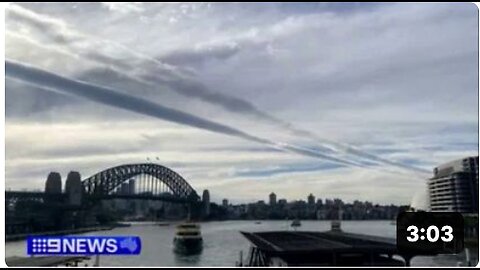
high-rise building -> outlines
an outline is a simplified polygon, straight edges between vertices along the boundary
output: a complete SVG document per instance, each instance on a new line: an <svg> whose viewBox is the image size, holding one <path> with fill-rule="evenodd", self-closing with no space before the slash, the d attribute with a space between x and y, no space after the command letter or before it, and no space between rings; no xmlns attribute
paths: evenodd
<svg viewBox="0 0 480 270"><path fill-rule="evenodd" d="M120 194L123 195L127 195L129 191L129 184L126 182L125 182L121 184L120 190Z"/></svg>
<svg viewBox="0 0 480 270"><path fill-rule="evenodd" d="M228 207L228 199L223 199L222 202L222 206L224 207Z"/></svg>
<svg viewBox="0 0 480 270"><path fill-rule="evenodd" d="M315 196L313 194L309 194L308 199L307 197L308 205L310 206L314 206L315 204Z"/></svg>
<svg viewBox="0 0 480 270"><path fill-rule="evenodd" d="M451 211L465 213L478 213L478 156L474 157L469 157L449 162L434 168L434 176L428 180L430 211L434 212Z"/></svg>
<svg viewBox="0 0 480 270"><path fill-rule="evenodd" d="M317 199L316 205L318 206L316 207L322 207L323 204L322 199Z"/></svg>
<svg viewBox="0 0 480 270"><path fill-rule="evenodd" d="M269 202L270 206L275 206L277 201L276 194L272 192L269 196Z"/></svg>
<svg viewBox="0 0 480 270"><path fill-rule="evenodd" d="M283 208L284 207L287 205L287 200L285 199L279 199L278 201L278 205Z"/></svg>
<svg viewBox="0 0 480 270"><path fill-rule="evenodd" d="M132 195L135 194L135 181L134 179L130 179L128 183L128 194Z"/></svg>
<svg viewBox="0 0 480 270"><path fill-rule="evenodd" d="M209 192L208 190L204 190L202 195L203 211L204 215L208 217L210 214L210 199Z"/></svg>

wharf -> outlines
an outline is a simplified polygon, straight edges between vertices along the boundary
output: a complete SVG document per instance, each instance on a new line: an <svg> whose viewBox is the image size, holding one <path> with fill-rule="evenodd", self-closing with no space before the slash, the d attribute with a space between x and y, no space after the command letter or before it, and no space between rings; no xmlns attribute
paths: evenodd
<svg viewBox="0 0 480 270"><path fill-rule="evenodd" d="M78 262L79 263L85 260L89 260L91 258L87 256L49 256L27 257L21 257L15 256L11 257L6 257L6 264L9 266L17 267L38 266L42 267L55 266L78 266Z"/></svg>
<svg viewBox="0 0 480 270"><path fill-rule="evenodd" d="M397 251L395 239L367 235L347 233L340 231L315 232L303 231L271 231L269 232L241 232L252 244L247 261L246 266L334 266L409 266L410 261L414 254L401 254ZM393 258L394 255L400 256L403 260Z"/></svg>

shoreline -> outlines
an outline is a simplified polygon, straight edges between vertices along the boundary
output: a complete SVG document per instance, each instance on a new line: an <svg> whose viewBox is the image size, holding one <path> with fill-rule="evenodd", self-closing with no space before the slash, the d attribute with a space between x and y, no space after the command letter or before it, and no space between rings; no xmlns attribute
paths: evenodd
<svg viewBox="0 0 480 270"><path fill-rule="evenodd" d="M77 234L95 231L102 231L111 230L120 226L114 225L110 225L112 226L105 226L89 227L74 229L55 231L42 232L21 234L7 235L5 237L5 241L8 242L19 241L24 240L29 236L49 236L62 235Z"/></svg>

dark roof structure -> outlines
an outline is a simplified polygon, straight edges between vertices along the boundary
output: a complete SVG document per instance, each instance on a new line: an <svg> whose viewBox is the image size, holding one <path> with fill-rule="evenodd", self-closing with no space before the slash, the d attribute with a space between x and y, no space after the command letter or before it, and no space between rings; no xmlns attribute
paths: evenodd
<svg viewBox="0 0 480 270"><path fill-rule="evenodd" d="M321 232L295 231L271 231L267 232L240 232L253 244L253 249L251 258L248 264L252 266L269 264L271 258L275 257L279 258L289 265L299 266L300 265L347 265L351 266L372 265L408 265L410 257L404 257L404 261L393 259L392 256L397 255L403 256L397 252L395 239L333 231Z"/></svg>

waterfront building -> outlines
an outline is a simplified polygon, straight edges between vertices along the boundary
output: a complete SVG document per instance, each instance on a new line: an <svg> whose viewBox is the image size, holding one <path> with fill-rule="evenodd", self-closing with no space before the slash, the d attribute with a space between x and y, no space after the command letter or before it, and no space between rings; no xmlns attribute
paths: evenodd
<svg viewBox="0 0 480 270"><path fill-rule="evenodd" d="M269 203L271 207L272 205L272 207L276 205L276 194L272 192L269 196Z"/></svg>
<svg viewBox="0 0 480 270"><path fill-rule="evenodd" d="M209 192L208 190L204 190L202 195L203 211L204 216L207 217L210 215L210 197Z"/></svg>
<svg viewBox="0 0 480 270"><path fill-rule="evenodd" d="M121 184L120 190L120 194L123 195L127 195L129 191L129 184L125 182Z"/></svg>
<svg viewBox="0 0 480 270"><path fill-rule="evenodd" d="M314 195L310 193L308 197L307 196L308 205L309 207L313 207L315 204L315 197Z"/></svg>
<svg viewBox="0 0 480 270"><path fill-rule="evenodd" d="M316 211L316 219L319 220L323 220L327 218L327 211L324 209L320 209Z"/></svg>
<svg viewBox="0 0 480 270"><path fill-rule="evenodd" d="M334 203L333 200L329 199L326 199L325 202L325 206L328 208L333 207Z"/></svg>
<svg viewBox="0 0 480 270"><path fill-rule="evenodd" d="M285 199L279 199L278 202L279 205L282 206L286 206L287 204L287 200Z"/></svg>
<svg viewBox="0 0 480 270"><path fill-rule="evenodd" d="M428 179L429 203L429 210L433 212L451 211L465 213L478 213L478 156L474 157L468 157L446 163L434 168L433 172L434 174L432 178Z"/></svg>
<svg viewBox="0 0 480 270"><path fill-rule="evenodd" d="M130 179L128 183L128 194L132 195L135 194L135 181L134 179Z"/></svg>

